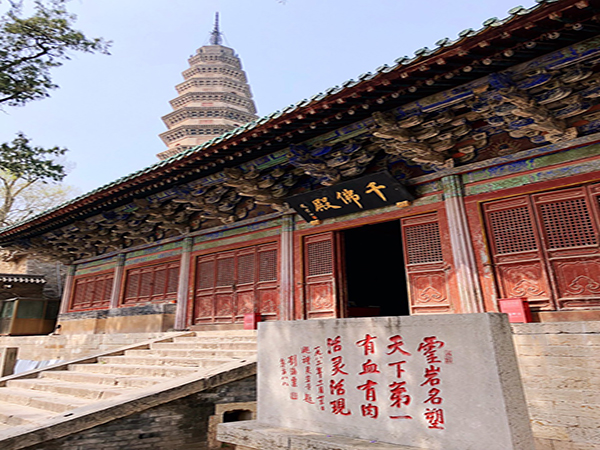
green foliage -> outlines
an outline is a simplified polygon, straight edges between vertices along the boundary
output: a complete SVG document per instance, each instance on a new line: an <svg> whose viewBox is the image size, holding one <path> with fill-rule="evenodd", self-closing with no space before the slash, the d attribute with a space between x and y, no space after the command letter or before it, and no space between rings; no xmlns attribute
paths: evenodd
<svg viewBox="0 0 600 450"><path fill-rule="evenodd" d="M24 13L23 0L9 1L8 10L0 18L0 106L20 106L32 100L48 97L49 91L58 87L52 81L50 74L51 69L62 65L63 61L68 60L70 52L95 52L106 53L110 43L100 38L89 39L80 31L72 29L76 16L68 12L65 7L66 0L35 0L32 14L28 16Z"/></svg>
<svg viewBox="0 0 600 450"><path fill-rule="evenodd" d="M16 137L10 144L4 143L0 145L0 170L10 174L13 177L27 181L45 180L61 181L66 174L63 166L55 161L55 159L65 154L68 149L56 147L48 149L30 145L29 140L22 132L18 132Z"/></svg>
<svg viewBox="0 0 600 450"><path fill-rule="evenodd" d="M55 183L62 181L66 174L65 168L60 162L60 158L66 153L67 149L56 147L47 149L30 145L29 140L23 133L18 133L16 138L10 143L4 143L0 145L0 227L7 226L65 201L73 195L73 188Z"/></svg>

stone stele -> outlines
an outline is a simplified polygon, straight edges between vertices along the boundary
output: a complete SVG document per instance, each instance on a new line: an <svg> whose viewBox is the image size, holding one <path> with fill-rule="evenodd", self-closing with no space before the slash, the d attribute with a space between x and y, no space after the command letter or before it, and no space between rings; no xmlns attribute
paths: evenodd
<svg viewBox="0 0 600 450"><path fill-rule="evenodd" d="M258 418L256 426L292 429L321 434L329 439L334 435L376 443L435 450L485 449L490 450L532 450L534 445L509 324L504 314L479 314L415 316L261 323L259 330L258 397Z"/></svg>

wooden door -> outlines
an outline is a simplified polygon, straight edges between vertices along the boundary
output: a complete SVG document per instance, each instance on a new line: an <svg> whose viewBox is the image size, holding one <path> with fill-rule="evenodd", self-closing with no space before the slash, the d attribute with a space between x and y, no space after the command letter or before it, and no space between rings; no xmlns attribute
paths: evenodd
<svg viewBox="0 0 600 450"><path fill-rule="evenodd" d="M261 314L264 321L275 320L279 319L279 270L278 245L274 243L262 245L257 248L257 261L258 269L255 296L258 310Z"/></svg>
<svg viewBox="0 0 600 450"><path fill-rule="evenodd" d="M195 276L194 302L193 317L192 324L197 324L213 322L214 316L214 304L216 272L216 254L209 255L198 257L196 261Z"/></svg>
<svg viewBox="0 0 600 450"><path fill-rule="evenodd" d="M445 224L437 212L401 219L405 264L410 302L410 308L411 314L452 312L455 308L452 302L452 294L454 290L450 284L451 258L448 237L442 233L442 228Z"/></svg>
<svg viewBox="0 0 600 450"><path fill-rule="evenodd" d="M305 315L307 319L324 318L334 318L339 316L341 300L339 294L337 277L341 275L339 253L340 249L338 233L333 232L328 232L304 237L304 272L304 299Z"/></svg>
<svg viewBox="0 0 600 450"><path fill-rule="evenodd" d="M201 256L197 257L194 282L194 303L192 324L243 322L245 314L260 313L263 320L277 320L279 313L279 281L278 244L276 242Z"/></svg>
<svg viewBox="0 0 600 450"><path fill-rule="evenodd" d="M244 315L254 313L258 311L256 307L255 296L256 266L255 262L256 256L256 250L253 246L238 251L236 255L236 292L236 321L243 321Z"/></svg>
<svg viewBox="0 0 600 450"><path fill-rule="evenodd" d="M568 308L600 305L600 255L598 221L593 212L594 206L597 212L600 190L597 185L589 188L590 195L585 187L566 189L558 191L533 195L532 199L535 207L554 292L559 308Z"/></svg>
<svg viewBox="0 0 600 450"><path fill-rule="evenodd" d="M544 260L544 256L539 234L533 216L533 209L528 195L491 202L484 205L484 211L490 244L491 258L497 282L499 298L524 297L528 298L531 306L537 309L555 309L551 286Z"/></svg>
<svg viewBox="0 0 600 450"><path fill-rule="evenodd" d="M218 254L216 258L216 269L215 302L214 312L215 322L226 322L230 323L234 321L234 298L236 286L235 284L236 278L235 256L234 252L224 252Z"/></svg>

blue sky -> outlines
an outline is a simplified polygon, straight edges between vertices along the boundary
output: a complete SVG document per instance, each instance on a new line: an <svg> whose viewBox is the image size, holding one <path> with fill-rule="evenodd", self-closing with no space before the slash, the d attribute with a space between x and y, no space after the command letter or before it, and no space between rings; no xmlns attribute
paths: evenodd
<svg viewBox="0 0 600 450"><path fill-rule="evenodd" d="M259 114L263 116L383 65L423 47L435 48L435 42L444 37L454 38L465 28L479 29L483 21L491 17L506 18L508 10L517 5L513 0L432 0L418 1L396 0L287 0L284 4L271 0L72 0L68 8L78 15L77 27L91 37L101 36L113 41L111 56L76 54L54 73L54 80L60 87L50 98L0 112L0 143L12 140L17 131L24 131L37 145L69 147L68 159L73 167L65 182L78 188L83 193L156 162L155 154L166 148L157 135L167 129L160 118L172 110L168 102L177 95L173 86L182 81L181 72L188 67L187 58L208 41L215 11L219 11L227 45L235 49L241 58L249 79ZM530 7L534 2L529 1L521 6Z"/></svg>

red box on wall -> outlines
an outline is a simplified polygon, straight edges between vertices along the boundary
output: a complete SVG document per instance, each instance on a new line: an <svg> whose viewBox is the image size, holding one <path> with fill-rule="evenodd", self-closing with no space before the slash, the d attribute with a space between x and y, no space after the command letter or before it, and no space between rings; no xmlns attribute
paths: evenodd
<svg viewBox="0 0 600 450"><path fill-rule="evenodd" d="M500 311L504 313L508 314L509 322L514 323L528 323L532 321L531 312L527 298L522 297L520 298L513 298L499 299L498 302Z"/></svg>
<svg viewBox="0 0 600 450"><path fill-rule="evenodd" d="M261 314L255 313L253 314L245 314L244 317L244 329L249 330L256 330L257 328L257 323L261 321Z"/></svg>

